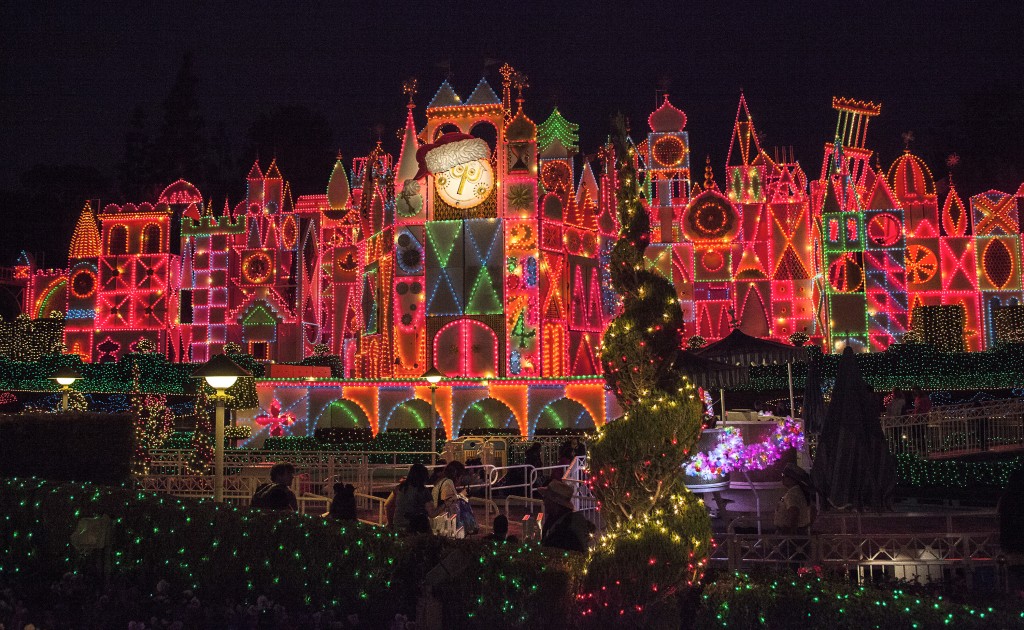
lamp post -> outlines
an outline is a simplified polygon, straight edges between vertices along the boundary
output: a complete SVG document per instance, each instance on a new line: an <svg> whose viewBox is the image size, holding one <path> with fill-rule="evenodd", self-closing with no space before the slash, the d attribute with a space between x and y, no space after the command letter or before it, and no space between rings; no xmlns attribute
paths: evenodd
<svg viewBox="0 0 1024 630"><path fill-rule="evenodd" d="M436 391L438 385L445 376L433 366L423 377L429 383L431 392L431 464L435 466L437 457L436 438L437 440L436 427L437 414L436 409Z"/></svg>
<svg viewBox="0 0 1024 630"><path fill-rule="evenodd" d="M70 367L60 367L48 378L55 381L61 386L60 390L62 394L61 405L60 409L67 412L69 404L69 391L74 382L82 378L82 374Z"/></svg>
<svg viewBox="0 0 1024 630"><path fill-rule="evenodd" d="M214 398L216 411L214 433L214 500L218 502L223 501L224 472L224 460L225 404L230 397L226 394L226 390L235 384L239 377L251 376L251 373L244 369L224 354L217 354L191 374L193 378L204 378L207 384L216 391Z"/></svg>

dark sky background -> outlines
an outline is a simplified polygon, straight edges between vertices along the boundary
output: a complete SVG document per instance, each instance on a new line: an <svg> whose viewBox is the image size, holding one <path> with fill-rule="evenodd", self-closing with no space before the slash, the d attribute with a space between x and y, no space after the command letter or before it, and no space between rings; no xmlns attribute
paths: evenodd
<svg viewBox="0 0 1024 630"><path fill-rule="evenodd" d="M965 172L982 161L983 146L1013 162L992 178L992 186L1017 187L1024 148L1024 3L912 2L665 2L625 6L599 2L334 2L322 8L276 3L81 2L72 7L7 0L0 9L4 30L0 50L0 190L18 191L22 173L37 164L93 166L110 177L116 198L116 174L132 109L144 105L154 126L185 51L191 51L198 80L198 99L208 130L223 124L241 162L246 131L257 115L279 105L301 105L325 113L333 132L332 143L349 157L367 153L377 137L374 126L383 125L386 148L398 152L394 131L403 124L402 80L411 75L420 78L418 122L423 123L422 109L450 69L454 88L465 98L483 74L499 90L498 63L485 68L485 59L507 61L530 77L526 111L539 123L556 103L568 119L581 124L582 150L591 153L608 133L610 115L623 110L643 132L659 87L667 83L673 103L687 112L696 168L709 153L720 179L741 87L768 147L790 144L812 178L820 171L823 144L834 130L833 94L881 102L884 109L869 131L869 142L887 166L903 149L900 132L914 130L912 146L941 176L946 153L960 152ZM17 251L18 230L34 232L42 221L72 224L82 199L65 208L32 208L38 222L7 230L0 242L0 261L9 260ZM35 247L66 251L66 240L54 246L44 242ZM237 179L244 178L247 166L238 166ZM7 206L4 215L26 210Z"/></svg>

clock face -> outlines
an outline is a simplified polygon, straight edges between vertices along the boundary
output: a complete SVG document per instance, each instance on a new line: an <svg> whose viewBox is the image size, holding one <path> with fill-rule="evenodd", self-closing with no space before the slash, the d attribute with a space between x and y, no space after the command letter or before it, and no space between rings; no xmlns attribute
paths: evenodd
<svg viewBox="0 0 1024 630"><path fill-rule="evenodd" d="M653 147L653 157L658 166L665 168L675 167L682 163L686 155L687 149L685 145L681 139L675 136L663 136L655 141Z"/></svg>
<svg viewBox="0 0 1024 630"><path fill-rule="evenodd" d="M442 200L449 205L456 208L466 209L476 207L482 203L489 197L494 186L494 175L490 163L485 160L476 160L464 164L458 165L446 171L435 175L435 185L437 193Z"/></svg>

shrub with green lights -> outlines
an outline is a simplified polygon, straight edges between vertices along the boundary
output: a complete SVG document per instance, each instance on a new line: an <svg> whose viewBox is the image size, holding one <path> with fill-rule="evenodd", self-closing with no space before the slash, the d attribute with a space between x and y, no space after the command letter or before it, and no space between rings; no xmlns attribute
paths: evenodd
<svg viewBox="0 0 1024 630"><path fill-rule="evenodd" d="M883 628L890 630L909 630L917 628L1008 628L1024 626L1024 615L1018 611L1000 611L990 607L972 606L950 602L941 597L935 598L914 594L899 588L889 590L829 580L819 575L820 570L801 570L802 575L752 578L742 573L724 576L705 587L693 626L697 628L729 627L742 628L819 628L842 629Z"/></svg>
<svg viewBox="0 0 1024 630"><path fill-rule="evenodd" d="M600 502L606 532L591 552L579 599L581 613L592 627L612 623L651 627L678 627L678 597L701 579L710 546L710 523L706 509L685 487L680 469L701 434L701 410L691 383L672 365L682 345L683 316L674 285L644 265L644 251L649 243L649 218L641 198L641 187L635 167L636 151L628 138L623 118L616 120L617 202L621 232L611 254L612 287L623 297L623 312L608 325L601 359L606 380L625 412L621 418L600 428L590 447L591 488Z"/></svg>
<svg viewBox="0 0 1024 630"><path fill-rule="evenodd" d="M458 575L439 580L433 592L444 608L448 628L569 627L572 591L580 560L527 543L498 545L480 541L455 541L433 536L402 538L385 529L354 522L334 522L312 516L232 507L207 500L192 500L87 484L59 484L36 479L0 479L0 537L8 543L0 546L0 576L18 576L18 586L37 589L42 598L50 597L49 585L68 573L85 573L100 582L95 555L82 555L69 542L80 519L106 514L112 518L108 576L113 584L151 589L163 579L176 589L189 589L203 602L231 600L252 604L262 595L290 608L319 607L358 616L365 627L388 627L396 612L414 615L419 588L429 572L454 553L469 559Z"/></svg>

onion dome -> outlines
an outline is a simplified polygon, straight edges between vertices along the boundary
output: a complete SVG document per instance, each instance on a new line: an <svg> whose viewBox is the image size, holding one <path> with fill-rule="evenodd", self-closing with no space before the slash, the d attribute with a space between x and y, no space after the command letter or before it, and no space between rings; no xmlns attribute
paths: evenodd
<svg viewBox="0 0 1024 630"><path fill-rule="evenodd" d="M659 133L665 133L680 132L684 130L687 120L685 113L674 106L670 102L666 93L662 105L649 116L648 122L652 132Z"/></svg>
<svg viewBox="0 0 1024 630"><path fill-rule="evenodd" d="M506 140L511 142L520 141L532 141L536 139L537 127L535 123L529 118L525 114L521 108L512 119L507 126L505 132L505 136Z"/></svg>
<svg viewBox="0 0 1024 630"><path fill-rule="evenodd" d="M909 198L919 196L936 194L934 178L924 161L906 150L903 155L894 162L889 171L887 177L894 193L899 199L904 201Z"/></svg>
<svg viewBox="0 0 1024 630"><path fill-rule="evenodd" d="M199 190L192 184L183 179L179 179L165 188L158 198L158 204L165 204L172 205L181 204L186 205L191 203L202 204L203 199Z"/></svg>
<svg viewBox="0 0 1024 630"><path fill-rule="evenodd" d="M340 152L332 171L327 188L327 195L329 207L334 210L340 210L346 208L350 197L350 188L348 178L341 157Z"/></svg>

